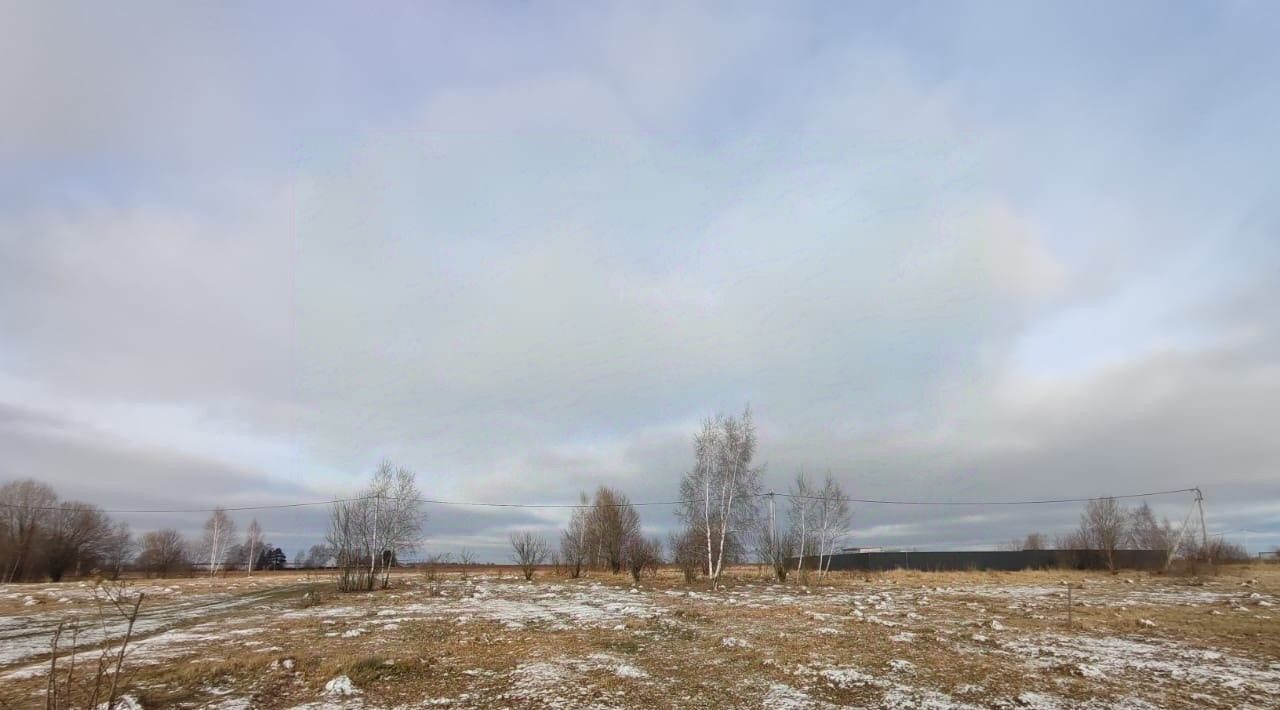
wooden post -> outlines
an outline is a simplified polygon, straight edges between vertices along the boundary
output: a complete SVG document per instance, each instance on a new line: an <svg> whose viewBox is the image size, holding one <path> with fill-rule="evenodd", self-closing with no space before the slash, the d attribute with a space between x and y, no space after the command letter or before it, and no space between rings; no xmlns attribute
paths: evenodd
<svg viewBox="0 0 1280 710"><path fill-rule="evenodd" d="M1069 581L1067 584L1067 606L1068 628L1072 628L1073 624L1072 593L1072 586Z"/></svg>

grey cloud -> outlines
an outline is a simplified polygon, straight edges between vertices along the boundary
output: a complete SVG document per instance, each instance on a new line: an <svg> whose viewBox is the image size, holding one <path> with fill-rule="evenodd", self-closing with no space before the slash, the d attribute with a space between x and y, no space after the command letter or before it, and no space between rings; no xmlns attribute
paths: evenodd
<svg viewBox="0 0 1280 710"><path fill-rule="evenodd" d="M122 18L71 51L85 29L70 17L27 18L46 30L8 48L16 57L46 57L39 41L69 46L41 87L20 61L0 71L0 87L19 100L0 153L51 162L56 154L105 163L114 180L67 199L59 182L24 187L42 199L0 207L0 356L1 434L16 453L2 476L45 475L76 497L238 500L286 498L349 489L383 455L417 468L428 496L482 500L562 501L604 482L640 500L668 500L689 460L689 437L700 416L754 405L772 486L780 489L797 468L834 471L865 497L1036 497L1203 485L1222 527L1266 524L1267 510L1245 510L1267 487L1277 452L1263 423L1276 420L1275 230L1265 187L1242 189L1268 170L1264 140L1255 163L1236 145L1234 184L1178 169L1220 154L1221 121L1251 113L1237 87L1136 87L1122 106L1037 86L1033 73L1013 66L995 80L958 68L898 35L835 41L806 20L743 9L731 19L678 5L649 18L628 5L532 18L407 13L396 26L436 38L447 25L494 28L485 38L374 47L342 58L299 38L290 57L244 51L263 66L230 57L236 33L171 8L152 17L171 29L87 73L97 84L75 87L68 79L129 34ZM1064 312L1112 312L1133 288L1144 296L1120 328L1153 332L1105 365L1057 377L1031 371L1018 345ZM892 544L1004 538L1073 524L1071 506L1047 511L958 513L860 507L858 529ZM549 526L564 516L443 509L428 534L446 548L470 540L497 551L510 525ZM1218 106L1218 122L1173 143L1135 133L1184 92ZM272 514L291 543L317 534L322 513ZM146 406L175 412L176 441L123 414ZM383 35L353 18L339 48ZM1071 91L1104 96L1111 79L1080 77ZM1088 344L1062 339L1061 359L1083 363ZM575 40L530 39L518 19ZM668 509L643 511L654 531L673 523ZM1044 50L1053 77L1067 71L1056 44ZM1226 223L1249 232L1238 244L1218 240ZM1241 122L1239 146L1260 134L1255 121ZM1164 70L1133 58L1136 78ZM185 59L138 68L152 54ZM62 105L76 114L37 126Z"/></svg>

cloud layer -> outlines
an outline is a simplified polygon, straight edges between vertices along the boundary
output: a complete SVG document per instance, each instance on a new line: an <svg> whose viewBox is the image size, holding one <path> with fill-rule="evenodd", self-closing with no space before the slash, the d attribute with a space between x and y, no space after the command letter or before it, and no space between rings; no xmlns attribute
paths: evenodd
<svg viewBox="0 0 1280 710"><path fill-rule="evenodd" d="M1273 8L1263 5L1128 9L1106 24L1052 8L904 6L880 13L825 6L781 14L774 8L661 7L392 8L376 21L335 11L250 16L233 8L183 9L136 5L100 17L32 6L0 28L0 136L0 479L32 476L109 507L178 507L322 498L350 491L384 455L418 469L426 494L447 499L559 502L604 482L642 501L673 497L699 417L751 404L758 415L770 486L780 490L797 469L834 471L859 498L966 499L1077 496L1202 486L1214 530L1261 545L1280 544L1275 423L1280 420L1280 218L1274 172L1280 145L1266 117L1280 107ZM1074 507L930 509L859 506L854 538L864 544L977 545L1073 524ZM512 526L555 527L563 515L432 509L431 546L472 546L496 558ZM301 546L317 539L324 511L264 515L273 538ZM669 510L643 511L655 532L672 523ZM1159 512L1179 517L1186 500L1159 500Z"/></svg>

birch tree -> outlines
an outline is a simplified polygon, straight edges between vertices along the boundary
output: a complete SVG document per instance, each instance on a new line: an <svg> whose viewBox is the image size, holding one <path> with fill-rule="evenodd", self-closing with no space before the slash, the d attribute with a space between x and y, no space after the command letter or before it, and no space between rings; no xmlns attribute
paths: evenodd
<svg viewBox="0 0 1280 710"><path fill-rule="evenodd" d="M416 474L409 468L402 466L396 467L388 460L384 460L374 475L367 496L375 499L374 529L372 537L377 554L375 562L381 566L383 588L388 586L390 568L396 559L417 549L420 542L425 515L422 510L421 495L416 485Z"/></svg>
<svg viewBox="0 0 1280 710"><path fill-rule="evenodd" d="M831 563L832 556L852 524L852 511L849 497L828 470L818 498L817 524L818 530L818 562L819 576L824 578Z"/></svg>
<svg viewBox="0 0 1280 710"><path fill-rule="evenodd" d="M247 550L247 572L250 577L255 566L263 543L263 533L260 525L255 517L251 522L247 529L245 545Z"/></svg>
<svg viewBox="0 0 1280 710"><path fill-rule="evenodd" d="M757 498L760 493L761 469L752 465L757 441L753 418L748 407L740 417L719 415L705 420L694 439L695 464L682 480L680 490L681 503L676 512L683 522L705 540L706 558L706 572L714 587L718 585L726 556L726 543L749 537L757 515Z"/></svg>
<svg viewBox="0 0 1280 710"><path fill-rule="evenodd" d="M215 575L224 562L226 558L231 539L234 534L234 523L223 508L217 508L206 522L201 542L201 549L207 560L211 577Z"/></svg>
<svg viewBox="0 0 1280 710"><path fill-rule="evenodd" d="M789 488L790 501L789 516L793 538L798 548L796 568L797 574L802 571L806 553L809 549L814 536L812 527L817 513L817 503L815 493L807 475L802 469L797 475L795 481Z"/></svg>
<svg viewBox="0 0 1280 710"><path fill-rule="evenodd" d="M415 550L421 542L422 527L426 519L414 472L403 466L398 467L385 459L373 474L369 486L355 500L337 501L332 506L326 542L339 569L339 591L369 591L380 581L382 587L388 587L390 569L398 558Z"/></svg>

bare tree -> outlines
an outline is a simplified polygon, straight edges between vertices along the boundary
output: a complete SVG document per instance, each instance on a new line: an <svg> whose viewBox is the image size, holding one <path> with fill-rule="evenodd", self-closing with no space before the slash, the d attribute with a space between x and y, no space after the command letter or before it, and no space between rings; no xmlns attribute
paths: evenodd
<svg viewBox="0 0 1280 710"><path fill-rule="evenodd" d="M247 573L250 577L260 554L263 543L263 533L260 525L255 517L251 522L247 529L245 543L247 562Z"/></svg>
<svg viewBox="0 0 1280 710"><path fill-rule="evenodd" d="M101 550L101 555L103 570L112 581L118 579L133 557L137 547L128 524L122 521L113 525L104 540Z"/></svg>
<svg viewBox="0 0 1280 710"><path fill-rule="evenodd" d="M45 521L58 499L52 488L31 478L8 483L0 487L0 581L11 582L25 579L30 571L34 570L34 552Z"/></svg>
<svg viewBox="0 0 1280 710"><path fill-rule="evenodd" d="M235 531L235 525L223 508L217 508L205 523L201 549L208 561L210 576L214 576L224 563Z"/></svg>
<svg viewBox="0 0 1280 710"><path fill-rule="evenodd" d="M510 540L513 550L513 559L519 567L526 581L531 581L537 568L547 557L549 550L549 546L546 540L527 531L510 534Z"/></svg>
<svg viewBox="0 0 1280 710"><path fill-rule="evenodd" d="M366 496L374 500L375 507L371 554L372 562L380 566L382 577L381 584L384 588L388 586L390 569L396 558L416 550L421 540L422 529L426 516L422 509L421 495L416 485L416 474L406 466L394 467L389 460L384 460L374 476Z"/></svg>
<svg viewBox="0 0 1280 710"><path fill-rule="evenodd" d="M721 415L705 420L694 440L695 464L681 482L680 495L682 502L676 513L687 526L695 530L705 539L707 577L716 585L735 537L750 533L756 520L761 471L752 465L756 447L756 430L749 408L739 417Z"/></svg>
<svg viewBox="0 0 1280 710"><path fill-rule="evenodd" d="M655 574L662 563L662 545L661 540L655 537L647 538L637 535L627 541L623 554L625 565L635 582L639 582L642 574L647 573Z"/></svg>
<svg viewBox="0 0 1280 710"><path fill-rule="evenodd" d="M337 587L340 592L371 591L374 583L374 572L371 560L371 549L370 536L372 525L370 518L373 512L373 507L368 500L359 499L352 501L338 501L333 504L330 511L330 521L326 536L326 546L331 550L337 570Z"/></svg>
<svg viewBox="0 0 1280 710"><path fill-rule="evenodd" d="M141 539L141 549L137 561L138 565L149 575L154 574L163 576L190 569L190 560L188 556L188 545L180 533L176 530L169 528L145 533Z"/></svg>
<svg viewBox="0 0 1280 710"><path fill-rule="evenodd" d="M458 554L458 562L461 569L460 577L464 580L468 579L470 571L470 567L475 564L476 559L474 553L463 546Z"/></svg>
<svg viewBox="0 0 1280 710"><path fill-rule="evenodd" d="M326 542L339 569L339 591L369 591L379 580L384 588L388 586L390 570L398 558L416 549L420 542L425 516L414 472L406 467L397 467L385 459L373 474L370 485L358 499L335 502L332 507Z"/></svg>
<svg viewBox="0 0 1280 710"><path fill-rule="evenodd" d="M1032 532L1027 535L1021 545L1020 549L1025 550L1044 550L1047 546L1045 537L1042 533L1036 532Z"/></svg>
<svg viewBox="0 0 1280 710"><path fill-rule="evenodd" d="M1102 551L1108 569L1115 570L1115 551L1127 545L1130 538L1130 515L1113 497L1089 500L1081 517L1079 533L1090 549Z"/></svg>
<svg viewBox="0 0 1280 710"><path fill-rule="evenodd" d="M785 526L781 529L777 529L775 523L766 516L762 516L756 527L755 543L757 559L768 568L777 581L784 582L788 576L790 559L796 555L796 539L791 526Z"/></svg>
<svg viewBox="0 0 1280 710"><path fill-rule="evenodd" d="M1185 553L1187 550L1169 550L1176 544L1178 536L1167 518L1157 521L1153 512L1148 503L1144 502L1131 512L1131 525L1133 544L1141 549L1170 551L1174 554Z"/></svg>
<svg viewBox="0 0 1280 710"><path fill-rule="evenodd" d="M819 497L817 515L818 567L820 577L825 577L831 562L832 556L852 524L852 511L849 497L828 470Z"/></svg>
<svg viewBox="0 0 1280 710"><path fill-rule="evenodd" d="M333 555L333 551L324 545L312 545L307 550L305 555L299 555L292 559L295 564L300 564L304 567L311 569L322 567L329 564L329 560Z"/></svg>
<svg viewBox="0 0 1280 710"><path fill-rule="evenodd" d="M110 532L110 521L100 509L87 503L67 502L49 513L42 543L45 570L51 580L57 582L69 571L77 571L85 560L96 557Z"/></svg>
<svg viewBox="0 0 1280 710"><path fill-rule="evenodd" d="M811 548L811 541L814 537L812 527L817 507L813 489L808 477L802 469L797 474L794 482L789 488L790 503L788 516L790 521L790 535L797 545L796 564L797 574L803 569L805 555Z"/></svg>
<svg viewBox="0 0 1280 710"><path fill-rule="evenodd" d="M598 563L616 575L624 567L624 550L640 533L640 521L637 511L625 495L609 488L602 486L597 489L587 520L587 525L599 556Z"/></svg>
<svg viewBox="0 0 1280 710"><path fill-rule="evenodd" d="M582 569L588 558L588 530L591 524L591 510L588 506L588 499L586 493L582 491L579 498L579 507L574 509L571 515L568 527L561 532L561 553L571 578L576 578L580 577Z"/></svg>

